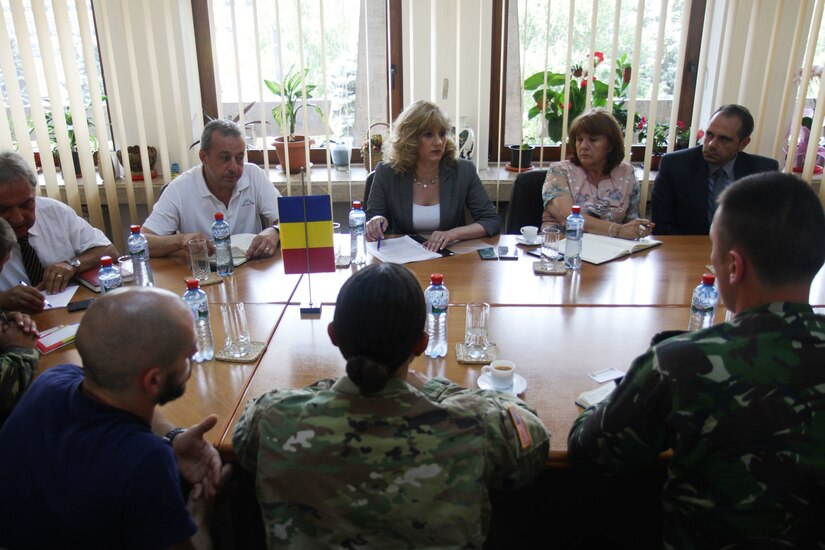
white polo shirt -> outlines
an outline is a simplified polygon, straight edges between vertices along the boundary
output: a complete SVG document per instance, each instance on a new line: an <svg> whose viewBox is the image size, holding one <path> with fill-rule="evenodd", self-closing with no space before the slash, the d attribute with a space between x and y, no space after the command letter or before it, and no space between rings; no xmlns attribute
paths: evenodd
<svg viewBox="0 0 825 550"><path fill-rule="evenodd" d="M38 195L35 200L35 222L29 231L29 243L34 249L44 267L70 259L94 247L111 245L110 241L102 231L93 227L82 218L78 216L72 208L58 201ZM0 273L0 291L6 291L18 285L20 280L31 284L25 270L19 245L14 246L10 258Z"/></svg>
<svg viewBox="0 0 825 550"><path fill-rule="evenodd" d="M209 191L204 178L202 165L197 166L182 174L168 185L143 226L159 235L170 235L177 232L186 233L199 232L210 236L215 212L223 212L233 234L244 233L258 234L263 229L261 216L272 221L278 220L277 198L280 194L261 169L253 164L245 163L242 177L238 181L231 196L228 207Z"/></svg>

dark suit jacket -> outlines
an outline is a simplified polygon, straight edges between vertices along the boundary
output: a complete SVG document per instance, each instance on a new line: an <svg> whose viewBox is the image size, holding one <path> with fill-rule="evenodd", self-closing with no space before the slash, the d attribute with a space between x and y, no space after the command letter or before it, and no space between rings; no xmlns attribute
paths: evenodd
<svg viewBox="0 0 825 550"><path fill-rule="evenodd" d="M709 233L710 225L707 214L709 166L702 156L702 145L671 153L662 157L652 193L652 221L656 224L652 233L660 235L673 234L696 235ZM762 156L739 152L734 163L734 181L756 173L779 170L778 164L776 160Z"/></svg>
<svg viewBox="0 0 825 550"><path fill-rule="evenodd" d="M472 162L459 159L456 169L451 169L442 163L439 174L440 230L446 230L466 225L465 206L469 211L473 221L483 226L488 236L497 235L501 229L501 219L483 186ZM412 217L413 197L413 187L412 176L408 174L399 175L388 165L382 162L378 164L368 200L366 211L368 220L377 215L385 216L390 226L384 230L389 234L414 234Z"/></svg>

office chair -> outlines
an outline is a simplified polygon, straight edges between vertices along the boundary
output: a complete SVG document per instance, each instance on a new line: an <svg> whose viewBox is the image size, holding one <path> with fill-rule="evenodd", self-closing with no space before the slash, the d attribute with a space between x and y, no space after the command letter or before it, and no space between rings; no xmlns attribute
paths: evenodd
<svg viewBox="0 0 825 550"><path fill-rule="evenodd" d="M375 171L369 173L366 179L365 184L364 192L363 207L365 211L368 203L368 201L370 192L374 177Z"/></svg>
<svg viewBox="0 0 825 550"><path fill-rule="evenodd" d="M543 210L541 191L546 175L546 170L533 170L519 174L515 179L512 186L505 234L520 234L520 228L527 225L540 227L542 218Z"/></svg>

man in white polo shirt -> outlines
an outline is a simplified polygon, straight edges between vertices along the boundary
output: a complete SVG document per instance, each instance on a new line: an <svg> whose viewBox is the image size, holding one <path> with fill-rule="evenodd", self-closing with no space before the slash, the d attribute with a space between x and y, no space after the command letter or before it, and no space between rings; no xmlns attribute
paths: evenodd
<svg viewBox="0 0 825 550"><path fill-rule="evenodd" d="M187 250L187 242L197 236L211 238L211 227L216 212L223 212L233 234L244 233L257 234L247 251L247 258L272 257L276 252L280 237L273 225L278 219L277 197L281 195L258 166L244 162L246 143L240 128L233 122L226 120L212 120L205 127L201 137L200 159L202 164L187 171L172 182L163 193L143 226L143 233L147 236L151 257L161 257Z"/></svg>

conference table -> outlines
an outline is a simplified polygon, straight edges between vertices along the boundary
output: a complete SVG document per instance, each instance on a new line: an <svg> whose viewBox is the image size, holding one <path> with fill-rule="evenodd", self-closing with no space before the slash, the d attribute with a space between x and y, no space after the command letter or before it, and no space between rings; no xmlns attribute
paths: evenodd
<svg viewBox="0 0 825 550"><path fill-rule="evenodd" d="M445 358L416 357L411 367L431 376L444 376L465 387L476 388L481 365L458 364L454 345L463 340L466 303L483 302L490 304L489 339L497 345L502 358L514 361L528 385L521 398L537 412L552 434L549 467L566 465L567 434L580 409L574 402L579 393L599 386L587 374L610 366L626 372L634 358L646 351L651 337L661 331L687 327L691 295L709 261L711 245L707 236L662 237L662 245L600 265L584 264L579 272L558 276L533 274L532 263L537 260L522 249L517 261L482 261L475 252L406 264L425 288L431 273L442 273L450 294L448 330L451 349ZM280 255L273 258L247 262L220 284L204 287L210 302L210 319L217 347L225 340L219 304L244 302L252 340L267 344L263 355L254 363L211 361L194 365L184 396L159 408L167 419L177 425L190 426L212 412L219 416L218 425L207 435L225 458L232 459L231 433L246 403L272 389L299 388L323 378L337 378L345 373L345 362L325 332L332 318L338 289L358 267L341 268L332 273L285 275ZM192 275L188 266L171 259L152 259L155 285L182 294L185 289L184 279ZM83 312L70 313L63 307L35 315L40 330L63 323L79 322ZM41 357L40 371L65 362L81 363L73 344ZM821 270L811 289L811 304L825 308L825 275ZM321 305L321 315L301 316L301 304L307 302L311 291L314 305ZM484 240L492 244L515 245L515 236L505 235ZM94 293L81 286L73 301L94 297ZM727 311L720 305L716 322L724 321ZM379 261L370 256L367 264Z"/></svg>

